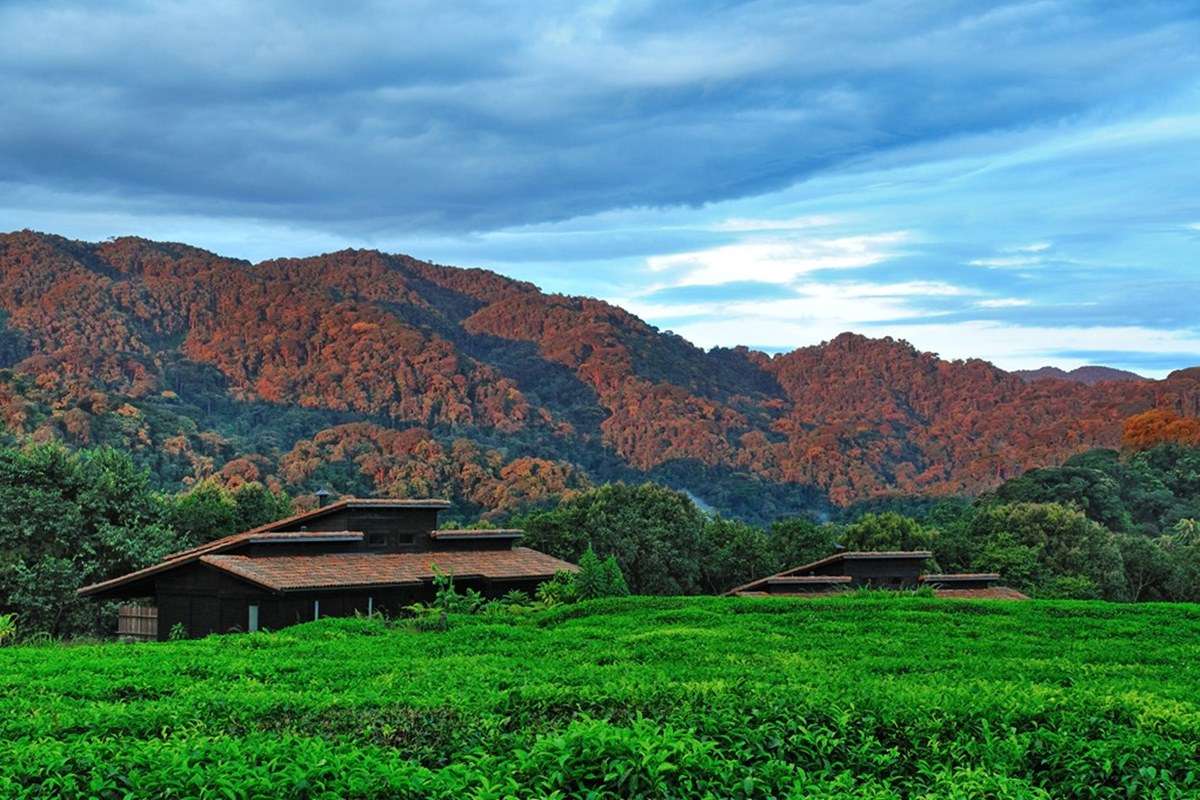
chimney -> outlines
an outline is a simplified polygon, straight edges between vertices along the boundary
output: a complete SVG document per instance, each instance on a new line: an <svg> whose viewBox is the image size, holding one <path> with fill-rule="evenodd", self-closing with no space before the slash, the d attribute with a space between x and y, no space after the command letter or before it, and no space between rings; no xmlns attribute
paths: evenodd
<svg viewBox="0 0 1200 800"><path fill-rule="evenodd" d="M318 508L324 508L330 503L331 494L327 489L323 488L317 490L315 494L318 504Z"/></svg>

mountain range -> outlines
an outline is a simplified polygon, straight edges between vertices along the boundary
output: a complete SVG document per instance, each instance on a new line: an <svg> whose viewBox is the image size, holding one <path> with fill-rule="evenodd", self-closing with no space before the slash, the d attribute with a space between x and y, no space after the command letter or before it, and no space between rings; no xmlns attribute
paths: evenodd
<svg viewBox="0 0 1200 800"><path fill-rule="evenodd" d="M603 300L543 293L536 286L485 270L440 266L405 256L358 250L253 264L180 244L121 237L94 244L23 230L0 236L0 419L12 438L115 445L131 451L165 489L211 477L229 484L257 480L302 496L323 485L340 492L448 496L466 512L501 514L602 481L654 479L685 490L722 512L751 519L834 508L885 494L974 494L1034 466L1056 463L1085 448L1120 446L1125 419L1154 408L1182 417L1200 417L1200 368L1180 370L1157 382L1126 373L1013 374L980 360L948 361L891 338L871 339L853 333L774 356L742 347L703 350Z"/></svg>

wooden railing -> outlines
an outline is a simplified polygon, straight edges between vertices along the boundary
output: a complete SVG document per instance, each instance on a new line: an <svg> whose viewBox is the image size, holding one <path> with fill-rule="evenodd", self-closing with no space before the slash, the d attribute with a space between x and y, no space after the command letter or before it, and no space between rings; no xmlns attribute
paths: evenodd
<svg viewBox="0 0 1200 800"><path fill-rule="evenodd" d="M126 638L147 641L157 640L158 626L158 612L156 607L130 605L132 606L120 606L118 610L118 625L117 634L119 638Z"/></svg>

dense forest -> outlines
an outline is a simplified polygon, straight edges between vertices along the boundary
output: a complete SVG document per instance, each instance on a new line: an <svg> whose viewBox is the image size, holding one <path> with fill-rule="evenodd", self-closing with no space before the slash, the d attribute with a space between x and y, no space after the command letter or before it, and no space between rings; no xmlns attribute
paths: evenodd
<svg viewBox="0 0 1200 800"><path fill-rule="evenodd" d="M1144 430L1133 437L1186 442L1200 422L1200 369L1182 370L1162 381L1038 379L1006 373L983 361L946 361L897 341L848 335L775 357L743 348L703 350L600 300L553 295L485 270L438 266L403 256L361 250L251 264L187 246L126 238L91 244L32 232L0 235L0 418L12 443L60 441L72 448L111 446L129 453L159 491L177 492L208 480L231 490L250 482L302 499L321 486L353 495L437 495L453 499L459 519L500 518L532 506L548 506L602 483L651 481L676 488L727 517L765 525L778 518L807 514L833 519L855 504L902 495L975 496L1039 466L1054 465L1091 448L1121 448L1128 419L1138 417Z"/></svg>
<svg viewBox="0 0 1200 800"><path fill-rule="evenodd" d="M836 521L818 522L806 517L782 518L765 527L702 513L685 495L650 483L641 486L607 485L517 519L532 546L571 560L591 546L599 555L614 555L635 594L692 594L721 592L763 576L829 555L839 548L868 551L929 549L935 571L1001 573L1003 582L1037 597L1130 601L1161 600L1200 601L1200 447L1170 442L1123 454L1110 450L1093 450L1070 459L1062 466L1034 469L977 498L894 497L846 508Z"/></svg>
<svg viewBox="0 0 1200 800"><path fill-rule="evenodd" d="M1086 451L1061 465L1034 469L974 499L892 496L845 508L830 521L791 515L760 526L703 510L686 494L655 483L608 484L568 494L555 504L508 513L502 522L526 529L525 544L568 560L613 559L633 593L659 595L715 594L777 571L827 556L840 547L858 550L929 549L935 571L999 571L1005 583L1037 597L1128 601L1167 600L1200 601L1200 443L1161 442L1152 435L1143 448ZM294 501L256 481L244 481L232 490L212 478L174 495L153 489L148 471L119 450L100 446L71 451L56 443L0 447L0 502L7 511L0 520L0 615L14 614L23 635L78 636L112 630L114 606L82 600L74 593L80 586L154 563L170 553L290 514Z"/></svg>

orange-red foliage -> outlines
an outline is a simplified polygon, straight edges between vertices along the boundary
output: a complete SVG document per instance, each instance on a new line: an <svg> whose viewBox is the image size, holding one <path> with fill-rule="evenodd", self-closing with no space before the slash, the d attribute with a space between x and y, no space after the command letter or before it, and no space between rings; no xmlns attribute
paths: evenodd
<svg viewBox="0 0 1200 800"><path fill-rule="evenodd" d="M1200 445L1200 418L1192 417L1182 417L1172 411L1164 409L1155 409L1131 417L1124 422L1122 443L1127 448L1135 450L1147 449L1160 444L1171 443L1190 445Z"/></svg>
<svg viewBox="0 0 1200 800"><path fill-rule="evenodd" d="M280 460L280 472L286 483L303 484L321 465L342 462L352 462L380 494L403 497L458 496L496 512L514 510L526 504L544 501L586 486L587 482L569 463L526 457L507 461L499 451L483 449L469 439L457 438L447 447L438 441L429 430L421 428L398 430L367 423L351 423L322 431L310 440L302 440Z"/></svg>
<svg viewBox="0 0 1200 800"><path fill-rule="evenodd" d="M93 245L24 231L0 237L0 309L5 317L0 349L23 383L0 383L0 416L12 431L85 443L115 429L129 447L156 450L193 480L219 473L228 483L259 478L302 485L323 462L350 462L381 492L454 492L496 509L570 490L585 478L567 462L600 448L631 467L646 471L676 460L690 460L775 482L816 485L838 504L889 492L970 493L1090 447L1190 439L1200 416L1200 370L1182 370L1164 381L1086 384L1052 379L1028 383L983 361L946 361L891 339L873 340L851 334L775 357L741 348L705 352L600 300L542 294L534 286L482 270L462 270L364 250L252 264L181 245L126 238ZM330 428L264 454L239 453L218 435L195 429L166 431L138 411L138 398L162 398L185 405L200 392L188 363L220 375L229 397L342 412L359 422ZM519 443L520 458L504 454L500 441Z"/></svg>

